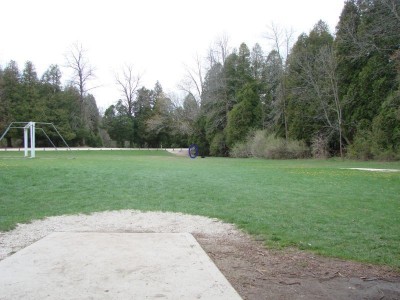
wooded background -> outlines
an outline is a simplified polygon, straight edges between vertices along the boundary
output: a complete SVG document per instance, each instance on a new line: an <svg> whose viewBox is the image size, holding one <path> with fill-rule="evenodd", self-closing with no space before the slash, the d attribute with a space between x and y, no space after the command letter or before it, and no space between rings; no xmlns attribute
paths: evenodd
<svg viewBox="0 0 400 300"><path fill-rule="evenodd" d="M60 66L53 65L39 78L33 63L28 60L21 71L14 60L0 68L0 131L13 121L28 121L53 122L71 146L166 147L186 147L192 143L199 144L202 155L285 158L314 156L319 157L338 156L365 159L400 159L400 5L398 0L346 0L336 31L332 33L323 21L319 21L308 34L304 33L296 38L292 31L272 24L265 37L272 46L267 54L258 43L250 48L244 43L232 49L227 36L220 37L209 50L205 58L198 57L186 70L187 75L179 86L180 96L166 94L158 81L151 89L141 86L140 78L132 65L126 65L115 77L116 85L121 91L121 98L103 112L99 111L89 83L95 74L82 45L76 44L66 56L67 65L74 75L67 85L62 85ZM20 146L22 134L13 129L1 146ZM46 146L46 138L38 133L37 143ZM55 133L49 136L57 143L61 143Z"/></svg>

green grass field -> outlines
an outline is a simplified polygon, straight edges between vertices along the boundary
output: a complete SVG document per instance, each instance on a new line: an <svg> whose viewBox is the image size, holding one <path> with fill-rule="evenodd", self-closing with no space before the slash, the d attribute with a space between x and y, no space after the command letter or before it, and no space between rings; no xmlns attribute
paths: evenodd
<svg viewBox="0 0 400 300"><path fill-rule="evenodd" d="M18 223L55 215L82 213L109 210L132 209L180 212L215 217L234 224L257 237L263 239L269 247L279 247L293 246L328 256L386 265L400 269L400 173L384 173L342 169L353 167L386 168L400 169L400 163L361 162L333 160L292 160L288 161L270 160L218 158L193 159L177 157L163 151L103 151L37 152L37 159L23 159L23 152L8 152L0 151L0 231L12 229Z"/></svg>

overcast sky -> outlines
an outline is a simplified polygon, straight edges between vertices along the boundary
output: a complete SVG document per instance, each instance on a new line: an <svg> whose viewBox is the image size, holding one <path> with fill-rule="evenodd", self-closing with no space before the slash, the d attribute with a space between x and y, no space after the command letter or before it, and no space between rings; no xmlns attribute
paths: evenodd
<svg viewBox="0 0 400 300"><path fill-rule="evenodd" d="M334 33L345 0L245 0L241 1L229 0L92 0L2 0L0 14L0 64L3 69L10 60L16 60L21 71L27 59L32 61L36 68L39 78L51 64L66 65L65 55L74 43L81 43L87 51L87 56L91 64L96 70L97 80L91 84L102 86L90 92L95 96L98 106L104 109L118 100L120 94L115 83L115 73L122 69L123 64L131 64L137 72L143 74L142 84L151 90L158 79L166 92L174 92L185 73L184 64L191 65L196 54L205 58L207 50L217 38L225 34L229 37L229 46L236 49L244 41L250 49L257 41L267 53L271 48L265 37L269 27L273 22L283 28L293 28L297 36L303 32L308 33L316 22L322 18ZM64 82L68 79L68 72L62 67Z"/></svg>

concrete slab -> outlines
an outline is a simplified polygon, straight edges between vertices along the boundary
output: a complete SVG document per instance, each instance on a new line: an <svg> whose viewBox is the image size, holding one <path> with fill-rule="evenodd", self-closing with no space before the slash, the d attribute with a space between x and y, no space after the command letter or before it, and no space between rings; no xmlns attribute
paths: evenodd
<svg viewBox="0 0 400 300"><path fill-rule="evenodd" d="M104 233L82 232L60 232L51 234L0 262L0 299L241 299L240 297L193 237L187 233Z"/></svg>

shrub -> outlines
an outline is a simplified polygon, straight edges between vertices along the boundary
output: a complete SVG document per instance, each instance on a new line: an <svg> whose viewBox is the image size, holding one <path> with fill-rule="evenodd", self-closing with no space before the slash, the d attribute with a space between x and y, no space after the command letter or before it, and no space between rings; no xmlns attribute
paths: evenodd
<svg viewBox="0 0 400 300"><path fill-rule="evenodd" d="M371 132L366 130L360 130L356 135L354 139L354 142L348 147L348 151L347 156L352 159L356 159L367 160L372 159L374 156L372 152Z"/></svg>
<svg viewBox="0 0 400 300"><path fill-rule="evenodd" d="M309 157L309 150L307 146L301 141L290 140L286 140L282 138L277 138L271 135L267 139L265 153L264 157L272 159L293 159L304 158Z"/></svg>
<svg viewBox="0 0 400 300"><path fill-rule="evenodd" d="M215 156L225 156L226 154L226 146L225 137L223 133L217 133L212 140L210 144L210 155Z"/></svg>
<svg viewBox="0 0 400 300"><path fill-rule="evenodd" d="M323 134L319 134L315 136L314 136L311 142L311 151L312 155L314 158L325 159L329 157L329 145L328 147L329 142L325 135L321 135Z"/></svg>
<svg viewBox="0 0 400 300"><path fill-rule="evenodd" d="M250 155L253 157L261 158L265 157L265 149L267 145L266 143L267 141L267 135L265 131L258 130L249 135L247 142L249 145Z"/></svg>
<svg viewBox="0 0 400 300"><path fill-rule="evenodd" d="M246 158L251 157L251 153L247 142L238 142L240 143L236 143L232 149L230 151L230 156L236 158Z"/></svg>
<svg viewBox="0 0 400 300"><path fill-rule="evenodd" d="M272 159L288 159L305 158L310 156L309 148L301 141L286 140L275 136L264 131L259 130L249 134L245 142L238 143L231 149L230 154L233 157L252 157Z"/></svg>
<svg viewBox="0 0 400 300"><path fill-rule="evenodd" d="M384 150L375 155L374 158L379 160L386 161L395 161L400 160L400 153L395 153L397 152L391 149L386 149L388 150Z"/></svg>

